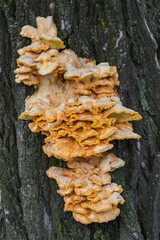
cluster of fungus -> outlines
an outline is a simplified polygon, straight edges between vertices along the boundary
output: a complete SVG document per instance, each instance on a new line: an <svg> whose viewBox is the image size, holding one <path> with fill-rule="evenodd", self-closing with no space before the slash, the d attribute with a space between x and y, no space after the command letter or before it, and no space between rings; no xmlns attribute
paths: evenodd
<svg viewBox="0 0 160 240"><path fill-rule="evenodd" d="M119 214L118 203L124 204L124 198L119 194L123 191L121 186L111 182L111 176L110 172L124 165L124 161L107 151L113 148L111 141L141 137L133 131L132 125L129 121L142 119L137 112L123 106L115 87L119 86L117 68L106 63L102 63L97 65L95 61L85 58L78 57L74 52L69 49L65 49L63 41L57 37L57 30L51 16L46 18L40 17L36 17L37 28L28 25L23 27L21 33L23 37L31 38L32 42L31 45L18 50L20 56L17 60L18 68L14 71L17 83L23 83L30 86L34 85L36 89L32 96L27 97L26 101L25 110L20 116L21 119L30 120L29 127L32 132L41 132L46 136L43 151L50 157L52 155L67 162L68 169L56 167L52 167L47 170L48 177L56 179L59 187L58 193L64 197L65 205L64 210L73 212L74 218L84 224L88 224L92 222L107 222L116 218Z"/></svg>

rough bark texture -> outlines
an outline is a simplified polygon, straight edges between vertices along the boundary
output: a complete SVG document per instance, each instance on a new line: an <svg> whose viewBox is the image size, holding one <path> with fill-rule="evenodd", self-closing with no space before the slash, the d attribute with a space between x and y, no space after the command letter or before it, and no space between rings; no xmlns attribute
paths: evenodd
<svg viewBox="0 0 160 240"><path fill-rule="evenodd" d="M160 67L159 63L160 55L160 42L158 38L160 33L160 1L156 0L57 0L51 2L47 0L0 0L0 7L0 104L0 208L0 239L5 240L109 240L158 240L160 232L160 152ZM17 119L18 115L23 111L25 98L33 92L33 87L15 84L13 71L16 67L17 50L30 42L26 39L22 39L19 35L22 26L28 24L35 25L36 16L46 16L53 15L59 31L59 35L64 41L66 46L75 51L78 55L96 59L98 63L106 61L118 67L120 83L119 91L123 104L139 112L143 117L142 121L134 123L134 130L143 136L140 141L132 140L118 142L114 150L117 155L126 161L125 167L116 171L113 177L118 184L122 184L124 191L123 195L126 201L121 208L121 214L115 221L102 224L83 225L75 221L70 212L63 212L63 200L57 193L57 185L55 181L47 179L45 172L50 165L64 166L64 162L52 158L48 159L42 151L43 137L39 134L34 134L28 129L27 122Z"/></svg>

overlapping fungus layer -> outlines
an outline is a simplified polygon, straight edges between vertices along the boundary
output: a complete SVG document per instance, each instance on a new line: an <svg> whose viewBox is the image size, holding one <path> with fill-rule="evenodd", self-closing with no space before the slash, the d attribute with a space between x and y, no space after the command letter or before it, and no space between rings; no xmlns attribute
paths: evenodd
<svg viewBox="0 0 160 240"><path fill-rule="evenodd" d="M124 199L120 194L122 191L122 187L117 185L116 183L111 183L111 177L109 173L117 168L124 166L124 161L116 157L112 154L107 154L102 158L95 158L74 160L67 163L69 169L64 169L56 167L52 167L47 171L47 175L51 178L55 178L57 182L60 189L58 192L61 196L64 196L65 205L64 210L67 211L72 211L74 218L84 224L88 224L92 222L107 222L111 220L116 218L120 211L117 207L118 203L124 204Z"/></svg>
<svg viewBox="0 0 160 240"><path fill-rule="evenodd" d="M48 156L53 156L68 162L69 169L64 169L53 167L47 171L48 176L56 179L60 188L59 193L64 196L65 206L65 211L72 211L73 215L76 220L86 224L93 222L107 222L113 219L119 214L118 203L123 203L123 199L120 195L122 188L111 182L109 173L111 169L104 172L101 166L104 166L105 152L114 146L110 141L141 137L133 131L132 125L129 121L141 119L141 116L136 112L123 106L119 98L116 88L119 84L117 71L116 67L111 66L107 63L96 64L93 60L78 57L74 52L69 49L61 50L65 48L63 41L57 37L57 29L51 17L44 18L36 17L37 27L27 26L22 27L21 36L31 38L32 41L31 45L18 50L20 56L17 60L18 68L14 71L16 74L16 82L35 86L36 90L33 95L27 98L25 110L20 116L21 119L32 120L29 126L32 132L41 132L46 135L45 142L43 149ZM121 166L122 162L112 154L108 154L107 157L113 159L106 164L117 164L116 168Z"/></svg>

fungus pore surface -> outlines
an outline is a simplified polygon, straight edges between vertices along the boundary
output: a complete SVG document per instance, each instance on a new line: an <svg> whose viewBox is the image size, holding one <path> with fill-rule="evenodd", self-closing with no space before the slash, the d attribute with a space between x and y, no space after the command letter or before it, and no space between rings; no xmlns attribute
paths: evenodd
<svg viewBox="0 0 160 240"><path fill-rule="evenodd" d="M119 85L117 68L106 63L101 63L97 65L95 61L90 59L78 57L76 53L69 49L66 49L62 40L57 37L57 29L51 16L46 18L40 17L36 17L37 28L28 25L23 27L20 34L31 39L30 45L18 50L19 57L17 61L18 68L13 72L16 74L15 81L18 83L23 83L30 86L34 85L36 90L32 96L28 96L26 100L25 110L18 118L31 121L28 126L32 132L41 132L46 136L43 151L50 157L52 155L67 162L68 169L56 167L52 167L47 170L48 177L56 179L59 188L58 193L64 197L65 206L63 211L72 211L74 218L84 224L95 222L101 223L110 221L114 219L119 215L120 211L117 205L124 203L124 199L120 194L123 190L121 186L111 182L111 172L124 165L124 161L107 151L113 148L113 140L133 139L141 138L138 134L134 133L130 121L135 120L140 120L141 116L136 112L123 106L116 89Z"/></svg>

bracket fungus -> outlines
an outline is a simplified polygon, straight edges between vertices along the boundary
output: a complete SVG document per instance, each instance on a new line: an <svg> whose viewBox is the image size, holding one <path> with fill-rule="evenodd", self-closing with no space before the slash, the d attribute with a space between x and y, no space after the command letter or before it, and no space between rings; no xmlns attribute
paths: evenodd
<svg viewBox="0 0 160 240"><path fill-rule="evenodd" d="M63 41L57 37L57 29L51 16L46 18L40 17L36 17L37 27L27 26L22 27L21 36L31 38L32 43L28 46L18 50L20 56L17 60L18 68L14 71L17 83L23 83L30 86L34 85L36 89L32 96L27 97L26 102L25 110L18 118L31 121L28 126L32 132L41 132L46 136L43 151L50 157L52 155L67 162L68 169L56 167L52 167L47 170L48 177L56 179L59 188L58 193L64 197L65 206L64 211L72 211L74 218L84 224L95 222L101 223L110 221L114 219L118 216L120 211L117 206L119 203L123 204L125 199L119 194L123 191L121 186L111 182L111 172L124 165L124 161L107 151L113 148L113 140L118 140L134 138L136 139L141 137L133 131L132 125L129 121L136 120L140 120L141 116L136 112L123 106L116 89L119 85L117 68L106 63L101 63L97 65L95 61L85 58L78 57L75 53L69 49L65 49Z"/></svg>

